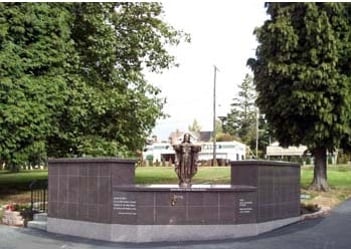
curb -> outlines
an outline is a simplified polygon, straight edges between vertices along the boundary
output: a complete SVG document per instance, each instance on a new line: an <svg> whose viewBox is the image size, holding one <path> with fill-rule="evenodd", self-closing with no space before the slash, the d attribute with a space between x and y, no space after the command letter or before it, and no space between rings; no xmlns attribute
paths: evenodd
<svg viewBox="0 0 351 249"><path fill-rule="evenodd" d="M313 213L307 214L305 214L301 216L301 220L306 220L318 218L323 217L325 217L330 213L331 209L330 207L324 207L322 206L319 211Z"/></svg>

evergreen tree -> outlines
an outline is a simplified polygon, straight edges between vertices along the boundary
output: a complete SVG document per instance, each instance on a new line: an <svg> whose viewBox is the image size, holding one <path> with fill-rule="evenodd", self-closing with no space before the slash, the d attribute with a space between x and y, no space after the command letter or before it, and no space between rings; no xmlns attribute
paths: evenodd
<svg viewBox="0 0 351 249"><path fill-rule="evenodd" d="M198 137L199 137L201 129L201 127L197 120L195 119L194 118L192 125L189 125L188 127L188 131L189 131L193 133Z"/></svg>
<svg viewBox="0 0 351 249"><path fill-rule="evenodd" d="M314 177L311 187L317 190L328 190L326 159L327 151L332 151L339 147L341 139L350 135L351 102L350 97L350 64L351 53L350 46L350 20L348 4L342 3L266 3L267 11L271 18L255 31L259 44L256 53L257 59L249 59L248 63L253 70L258 97L256 102L268 121L274 135L283 146L305 144L315 157Z"/></svg>
<svg viewBox="0 0 351 249"><path fill-rule="evenodd" d="M242 82L239 86L238 97L233 98L233 102L231 105L231 109L224 121L223 127L224 131L232 135L240 138L243 143L250 145L253 141L253 145L255 144L256 130L256 119L257 109L255 105L255 99L256 95L253 83L252 77L247 74Z"/></svg>

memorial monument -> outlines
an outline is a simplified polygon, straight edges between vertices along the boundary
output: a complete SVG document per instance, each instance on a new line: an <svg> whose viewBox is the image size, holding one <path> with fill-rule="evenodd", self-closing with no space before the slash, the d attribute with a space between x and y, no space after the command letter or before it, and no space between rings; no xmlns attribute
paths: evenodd
<svg viewBox="0 0 351 249"><path fill-rule="evenodd" d="M198 154L201 150L201 145L193 145L190 140L190 134L186 133L184 136L182 143L178 145L174 145L173 147L176 153L175 171L176 171L179 181L179 187L184 188L191 188L191 180L193 176L197 173L197 164Z"/></svg>
<svg viewBox="0 0 351 249"><path fill-rule="evenodd" d="M175 147L178 156L176 169L179 179L179 184L138 185L134 183L135 160L129 160L114 158L91 158L53 159L49 160L49 191L47 231L57 233L108 241L123 242L150 242L169 241L214 240L253 236L300 220L300 168L298 164L268 161L231 161L231 180L230 184L215 185L211 184L201 185L191 184L191 179L197 171L196 156L200 148L190 143L186 135L180 145Z"/></svg>

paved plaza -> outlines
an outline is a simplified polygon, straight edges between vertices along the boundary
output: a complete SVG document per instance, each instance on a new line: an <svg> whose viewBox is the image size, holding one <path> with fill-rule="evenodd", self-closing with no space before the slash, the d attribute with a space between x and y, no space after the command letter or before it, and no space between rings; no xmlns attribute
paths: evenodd
<svg viewBox="0 0 351 249"><path fill-rule="evenodd" d="M349 249L351 242L350 236L351 226L351 200L348 200L331 211L330 215L325 218L320 218L307 220L273 231L259 236L242 239L219 241L197 242L153 243L139 244L117 243L105 242L53 234L37 230L25 228L17 228L0 225L0 249L49 249L95 249L150 248L157 248L178 249L182 248L197 249L208 249L212 248L223 249L305 249Z"/></svg>

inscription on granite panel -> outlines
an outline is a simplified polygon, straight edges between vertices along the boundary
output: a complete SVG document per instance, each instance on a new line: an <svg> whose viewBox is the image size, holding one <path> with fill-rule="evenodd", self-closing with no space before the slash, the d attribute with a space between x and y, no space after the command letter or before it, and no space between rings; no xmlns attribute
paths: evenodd
<svg viewBox="0 0 351 249"><path fill-rule="evenodd" d="M183 200L184 199L183 195L181 195L173 194L172 198L171 199L171 206L175 206L178 200Z"/></svg>
<svg viewBox="0 0 351 249"><path fill-rule="evenodd" d="M242 214L248 214L252 213L253 209L253 201L249 200L247 200L242 198L240 199L239 200L239 213Z"/></svg>
<svg viewBox="0 0 351 249"><path fill-rule="evenodd" d="M113 194L113 212L117 215L130 215L135 216L137 211L136 206L136 201L134 197L135 196L129 195L125 192L118 192L114 191Z"/></svg>

